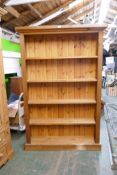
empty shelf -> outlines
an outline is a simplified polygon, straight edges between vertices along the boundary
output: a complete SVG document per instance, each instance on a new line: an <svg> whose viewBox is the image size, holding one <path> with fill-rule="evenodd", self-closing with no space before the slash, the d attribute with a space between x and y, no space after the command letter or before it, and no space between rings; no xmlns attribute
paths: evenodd
<svg viewBox="0 0 117 175"><path fill-rule="evenodd" d="M67 83L70 83L75 82L73 83L78 82L97 82L97 79L95 78L78 78L80 79L76 79L66 80L63 79L59 80L61 79L55 80L28 80L27 83L65 83L63 82Z"/></svg>
<svg viewBox="0 0 117 175"><path fill-rule="evenodd" d="M38 104L36 105L41 104L39 105L46 104L56 104L54 105L59 104L96 104L96 100L90 99L61 99L63 100L59 99L61 100L57 99L59 100L54 99L50 99L46 100L47 99L43 100L31 100L27 103L30 105L33 105Z"/></svg>
<svg viewBox="0 0 117 175"><path fill-rule="evenodd" d="M36 138L32 138L31 141L32 144L47 145L68 145L75 144L73 145L81 144L79 145L86 144L94 144L94 139L92 138L87 138L84 136L85 137L81 136L83 137L78 136L80 137L74 136L50 136L46 137L42 137Z"/></svg>
<svg viewBox="0 0 117 175"><path fill-rule="evenodd" d="M81 136L48 136L44 137L31 138L31 142L29 145L28 142L25 146L25 150L31 150L29 151L34 150L99 150L101 149L101 145L98 143L96 144L94 140L95 139L91 137Z"/></svg>
<svg viewBox="0 0 117 175"><path fill-rule="evenodd" d="M72 118L73 119L67 118L46 118L48 119L44 118L46 119L30 119L30 125L93 125L95 124L95 120L92 118L87 119L89 118L78 118L80 119Z"/></svg>
<svg viewBox="0 0 117 175"><path fill-rule="evenodd" d="M94 59L99 57L97 56L67 56L69 57L65 56L66 57L55 57L57 58L53 57L48 58L50 57L40 58L37 57L37 58L34 57L26 58L26 60L55 60L68 59Z"/></svg>

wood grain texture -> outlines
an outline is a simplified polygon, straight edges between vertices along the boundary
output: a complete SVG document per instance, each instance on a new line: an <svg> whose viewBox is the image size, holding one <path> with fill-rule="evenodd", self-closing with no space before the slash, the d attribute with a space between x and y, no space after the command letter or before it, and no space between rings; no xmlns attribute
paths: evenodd
<svg viewBox="0 0 117 175"><path fill-rule="evenodd" d="M96 59L99 57L97 56L73 56L75 57L71 56L69 57L70 56L65 56L67 57L63 56L61 57L27 57L26 59L27 61L40 60L49 60L47 61L52 60L63 60L67 59L65 60L70 59L89 59L87 58L92 59Z"/></svg>
<svg viewBox="0 0 117 175"><path fill-rule="evenodd" d="M2 50L1 45L2 47L1 37L0 40L0 167L8 161L11 157L13 153L13 150L11 140L10 129L9 124L8 111L7 102L6 91L4 75L3 65L3 61ZM0 33L1 35L1 31L0 29Z"/></svg>
<svg viewBox="0 0 117 175"><path fill-rule="evenodd" d="M34 27L17 27L15 28L17 32L18 31L19 33L30 34L28 35L43 34L49 34L49 33L53 34L68 33L79 33L77 32L84 33L82 32L86 33L85 32L89 33L87 32L91 33L95 32L96 34L96 32L104 30L106 27L106 25L99 25L93 24L95 25L89 24L84 24L86 25L80 24L82 25L65 25L59 26L55 25Z"/></svg>
<svg viewBox="0 0 117 175"><path fill-rule="evenodd" d="M93 143L95 144L90 144L78 145L80 144L74 145L51 145L53 144L49 145L42 145L36 144L38 145L34 144L26 144L25 146L25 150L28 151L38 151L36 150L41 151L52 151L50 150L57 151L62 151L66 150L70 151L71 150L86 151L86 150L89 151L101 151L101 146L102 145L98 144Z"/></svg>
<svg viewBox="0 0 117 175"><path fill-rule="evenodd" d="M24 99L24 103L25 113L24 114L26 126L26 131L27 129L26 135L27 143L30 143L30 131L29 122L28 115L29 117L28 110L28 101L27 103L28 97L27 90L27 86L26 79L27 81L26 72L26 68L25 53L25 41L24 36L22 33L20 36L21 49L22 63L22 72L23 76L22 77L23 81L23 85Z"/></svg>
<svg viewBox="0 0 117 175"><path fill-rule="evenodd" d="M39 101L35 100L31 100L27 103L30 105L38 105L36 104L42 105L46 105L46 104L50 105L51 104L52 105L61 104L65 105L63 104L96 104L96 101L92 99L68 99L70 100L66 99L62 99L61 101L61 99L55 100L57 99L53 100L55 99L51 100L53 99L47 99L45 100L37 100Z"/></svg>
<svg viewBox="0 0 117 175"><path fill-rule="evenodd" d="M61 28L54 27L24 28L18 30L24 34L25 47L23 47L23 55L25 72L22 74L25 76L24 80L25 90L27 95L26 102L26 110L28 110L27 117L27 122L28 129L27 131L28 139L26 146L26 150L39 150L64 149L95 150L93 149L100 150L99 137L100 104L101 104L100 98L101 88L101 69L99 66L101 63L101 51L102 47L101 42L102 37L101 32L104 27L89 26L71 27L66 26ZM29 139L31 143L28 143Z"/></svg>
<svg viewBox="0 0 117 175"><path fill-rule="evenodd" d="M71 137L44 137L36 138L32 139L32 140L31 144L26 144L25 146L25 150L29 151L31 150L35 151L33 150L96 150L97 151L101 150L101 145L99 144L95 144L95 141L93 139L84 137L77 137L71 136L73 137L69 136ZM41 144L38 144L39 143Z"/></svg>
<svg viewBox="0 0 117 175"><path fill-rule="evenodd" d="M59 79L55 80L57 79L47 80L29 80L26 82L30 84L35 83L63 83L67 82L65 83L78 82L97 82L97 79L95 78L80 78L78 79L68 79L70 80L63 79Z"/></svg>
<svg viewBox="0 0 117 175"><path fill-rule="evenodd" d="M103 32L101 32L103 31L99 32L98 37L98 55L97 70L97 80L98 78L97 86L97 90L96 97L97 95L96 99L97 103L96 110L96 126L95 135L95 139L96 143L98 143L100 139L100 121L101 105L101 89L100 91L101 87L101 85L102 79L101 81L102 66L102 58L103 54L102 51L103 37L102 39L103 35Z"/></svg>
<svg viewBox="0 0 117 175"><path fill-rule="evenodd" d="M47 119L43 118L45 119L30 119L30 125L34 126L35 124L35 126L38 125L36 126L40 125L44 126L45 124L45 126L50 125L94 125L95 123L95 122L94 118L87 118L89 119L82 118L78 119L80 118L76 119L68 118L57 118L59 119L54 118L50 119L51 118Z"/></svg>

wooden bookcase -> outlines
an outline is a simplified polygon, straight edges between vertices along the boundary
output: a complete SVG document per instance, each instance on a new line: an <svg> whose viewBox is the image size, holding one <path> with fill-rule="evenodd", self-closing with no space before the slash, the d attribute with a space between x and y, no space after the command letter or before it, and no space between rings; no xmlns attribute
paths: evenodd
<svg viewBox="0 0 117 175"><path fill-rule="evenodd" d="M6 163L11 157L13 153L12 145L11 144L11 140L9 124L8 112L7 103L6 93L5 82L3 67L3 63L2 50L2 43L0 38L0 167ZM0 29L0 33L1 35L1 31Z"/></svg>
<svg viewBox="0 0 117 175"><path fill-rule="evenodd" d="M102 37L105 26L85 25L81 25L79 26L54 26L32 27L19 27L15 29L20 33L22 53L23 81L23 85L25 100L26 135L27 141L25 147L26 150L63 150L67 149L69 150L73 149L84 150L100 150L101 147L100 142L100 120L101 98L101 81L102 59Z"/></svg>

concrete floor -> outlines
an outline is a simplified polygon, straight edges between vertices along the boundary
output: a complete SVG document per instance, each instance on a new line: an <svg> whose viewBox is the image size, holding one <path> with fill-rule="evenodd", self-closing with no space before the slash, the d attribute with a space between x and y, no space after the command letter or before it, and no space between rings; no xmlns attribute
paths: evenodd
<svg viewBox="0 0 117 175"><path fill-rule="evenodd" d="M109 154L108 149L108 145L106 137L107 137L106 133L105 122L103 118L102 117L101 126L101 138L102 150L101 152L91 151L50 151L26 152L23 150L23 146L25 142L25 134L18 134L17 132L12 134L13 144L13 148L14 146L15 153L13 157L10 161L6 162L8 163L0 169L0 175L117 175L117 171L115 171L111 170L110 165Z"/></svg>

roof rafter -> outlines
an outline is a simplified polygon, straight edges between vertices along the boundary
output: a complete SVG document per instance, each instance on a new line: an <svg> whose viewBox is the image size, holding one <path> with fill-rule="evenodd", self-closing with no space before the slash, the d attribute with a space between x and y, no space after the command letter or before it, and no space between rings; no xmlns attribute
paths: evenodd
<svg viewBox="0 0 117 175"><path fill-rule="evenodd" d="M15 17L18 18L19 18L20 14L14 7L8 6L10 7L5 7L4 9L6 10Z"/></svg>
<svg viewBox="0 0 117 175"><path fill-rule="evenodd" d="M72 2L74 1L72 0L70 0L66 2L60 6L55 9L50 11L50 12L43 16L43 18L44 18L54 13L62 8L66 7L68 5ZM13 19L9 21L2 24L4 26L2 27L7 27L8 26L12 23L18 22L17 21L16 17L15 19ZM26 12L22 12L20 16L21 19L24 15L25 15L29 13L30 11L29 10ZM37 19L36 21L32 21L32 22L25 24L27 25L34 24L32 23L37 22Z"/></svg>
<svg viewBox="0 0 117 175"><path fill-rule="evenodd" d="M13 23L17 22L17 18L14 18L13 19L7 22L3 23L2 24L3 27L7 27L8 26L12 23ZM29 10L22 12L19 17L18 19L20 19L21 20L24 16L29 14L30 12L30 10Z"/></svg>
<svg viewBox="0 0 117 175"><path fill-rule="evenodd" d="M68 22L68 17L72 17L73 19L72 15L73 15L80 10L87 7L89 5L95 1L93 0L89 0L87 1L83 3L84 2L81 3L70 12L67 13L60 17L55 19L55 20L48 23L49 25L52 24L62 24L66 22L67 20Z"/></svg>
<svg viewBox="0 0 117 175"><path fill-rule="evenodd" d="M39 23L39 24L43 24L47 22L52 19L52 15L56 14L58 15L56 16L54 16L54 18L63 14L64 13L59 13L61 9L63 9L69 5L69 4L73 2L73 0L70 0L66 2L55 9L51 11L45 15L44 16L42 20L44 21L37 20L39 21L36 21L31 24L28 25L35 25ZM58 13L59 14L57 14L57 13ZM46 21L46 19L47 19L47 20Z"/></svg>
<svg viewBox="0 0 117 175"><path fill-rule="evenodd" d="M24 4L34 3L38 2L51 1L49 0L10 0L4 4L7 6L12 6Z"/></svg>
<svg viewBox="0 0 117 175"><path fill-rule="evenodd" d="M72 19L75 20L77 22L79 22L77 21L81 19L80 18L84 17L86 15L94 9L95 8L91 7L90 8L83 11L84 12L80 14L76 17ZM63 24L72 24L68 21Z"/></svg>
<svg viewBox="0 0 117 175"><path fill-rule="evenodd" d="M0 7L0 16L5 15L7 12L5 9Z"/></svg>
<svg viewBox="0 0 117 175"><path fill-rule="evenodd" d="M42 14L35 8L34 7L32 4L27 4L28 8L34 12L38 17L43 18Z"/></svg>

